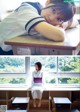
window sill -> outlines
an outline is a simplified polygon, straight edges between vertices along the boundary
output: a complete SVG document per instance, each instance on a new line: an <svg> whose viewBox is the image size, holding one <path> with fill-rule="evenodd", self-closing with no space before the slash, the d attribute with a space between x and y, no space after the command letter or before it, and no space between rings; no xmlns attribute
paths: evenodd
<svg viewBox="0 0 80 112"><path fill-rule="evenodd" d="M53 84L55 85L50 84L46 84L48 85L45 85L45 90L48 90L53 91L51 90L55 91L53 90L58 91L67 91L65 90L70 91L76 91L74 90L79 91L80 91L80 85L79 84L75 85L76 84L70 85L66 85L68 84L63 85L59 84L61 85Z"/></svg>
<svg viewBox="0 0 80 112"><path fill-rule="evenodd" d="M52 84L48 85L48 84L44 86L44 91L80 91L80 87L78 86L71 86L67 85L69 86L57 85L50 85ZM29 90L30 92L30 89L31 91L30 86L26 85L21 85L23 86L17 85L18 86L14 85L16 86L6 86L2 85L1 87L0 85L0 90L5 90L3 91L8 90L19 90L17 91L23 90L21 91L25 90L23 91Z"/></svg>

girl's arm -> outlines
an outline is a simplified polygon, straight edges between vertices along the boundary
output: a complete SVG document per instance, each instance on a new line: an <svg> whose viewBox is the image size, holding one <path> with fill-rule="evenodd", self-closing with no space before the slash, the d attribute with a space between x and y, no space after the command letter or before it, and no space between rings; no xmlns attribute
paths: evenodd
<svg viewBox="0 0 80 112"><path fill-rule="evenodd" d="M45 86L45 82L43 72L41 73L42 79L42 85L44 89Z"/></svg>
<svg viewBox="0 0 80 112"><path fill-rule="evenodd" d="M34 72L32 72L31 83L31 87L29 88L32 88L34 84L33 77L34 79Z"/></svg>
<svg viewBox="0 0 80 112"><path fill-rule="evenodd" d="M50 23L44 22L40 22L40 23L34 26L34 29L40 33L47 38L55 41L64 41L64 36L65 38L64 34L65 34L63 29L62 28L58 28L55 26L48 24Z"/></svg>

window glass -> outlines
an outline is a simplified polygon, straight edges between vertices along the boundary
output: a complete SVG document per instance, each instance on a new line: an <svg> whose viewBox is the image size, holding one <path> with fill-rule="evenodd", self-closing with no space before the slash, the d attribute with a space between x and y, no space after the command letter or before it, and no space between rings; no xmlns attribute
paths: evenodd
<svg viewBox="0 0 80 112"><path fill-rule="evenodd" d="M25 78L0 78L0 84L25 84L26 80Z"/></svg>
<svg viewBox="0 0 80 112"><path fill-rule="evenodd" d="M42 70L45 72L57 72L57 57L55 56L53 57L49 56L51 57L48 56L44 57L46 56L43 56L39 57L31 57L30 60L30 66L31 64L30 68L31 66L31 71L35 70L35 63L37 62L41 62L42 64Z"/></svg>
<svg viewBox="0 0 80 112"><path fill-rule="evenodd" d="M0 57L0 73L25 73L25 58L23 57Z"/></svg>
<svg viewBox="0 0 80 112"><path fill-rule="evenodd" d="M79 73L80 71L80 57L75 57L77 56L73 57L67 56L61 56L63 57L58 57L58 72L61 72L59 73L63 72L66 73L64 72L71 73Z"/></svg>
<svg viewBox="0 0 80 112"><path fill-rule="evenodd" d="M80 78L58 78L58 83L61 84L80 84Z"/></svg>

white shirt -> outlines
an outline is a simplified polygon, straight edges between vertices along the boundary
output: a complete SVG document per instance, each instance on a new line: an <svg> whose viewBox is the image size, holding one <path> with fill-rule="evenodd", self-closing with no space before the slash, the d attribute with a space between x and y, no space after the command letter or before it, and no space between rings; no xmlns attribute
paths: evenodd
<svg viewBox="0 0 80 112"><path fill-rule="evenodd" d="M45 21L43 17L42 18L38 12L37 8L34 7L30 4L26 2L27 3L22 3L20 7L11 14L4 19L0 24L0 42L3 42L8 39L19 36L19 35L28 34L28 35L31 34L32 36L33 32L33 29L35 25L43 21Z"/></svg>
<svg viewBox="0 0 80 112"><path fill-rule="evenodd" d="M44 81L43 80L43 72L41 71L34 71L32 74L32 86L43 86ZM34 78L42 78L42 82L40 83L36 83L34 82Z"/></svg>

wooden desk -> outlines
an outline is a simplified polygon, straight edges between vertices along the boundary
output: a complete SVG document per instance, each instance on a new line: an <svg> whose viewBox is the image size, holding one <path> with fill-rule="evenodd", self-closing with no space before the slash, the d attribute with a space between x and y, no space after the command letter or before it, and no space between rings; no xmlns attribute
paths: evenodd
<svg viewBox="0 0 80 112"><path fill-rule="evenodd" d="M25 104L29 103L29 97L17 97L13 100L12 104Z"/></svg>
<svg viewBox="0 0 80 112"><path fill-rule="evenodd" d="M13 107L11 102L12 102L11 98L13 97L17 98L15 97L27 97L25 98L30 97L30 101L34 100L32 98L31 91L26 89L25 87L25 90L24 90L20 88L16 89L18 90L11 88L12 89L7 88L9 89L3 88L1 89L0 87L0 105L7 105L7 109L13 109ZM80 91L79 87L77 91L77 89L75 90L74 88L70 89L72 88L68 88L64 87L66 88L64 91L64 88L56 89L56 87L54 88L53 86L52 90L48 89L50 90L45 90L43 93L42 101L43 103L47 101L48 103L47 110L50 110L50 106L49 97L53 98L56 97L66 97L70 99L72 102L73 94L72 95L73 91L75 95L76 94L78 97L76 98L79 98L80 96ZM30 110L30 104L27 110L31 111Z"/></svg>
<svg viewBox="0 0 80 112"><path fill-rule="evenodd" d="M53 99L55 104L71 104L71 101L66 97L54 97Z"/></svg>
<svg viewBox="0 0 80 112"><path fill-rule="evenodd" d="M14 54L23 55L75 55L79 53L80 47L80 37L79 30L80 26L75 27L77 28L70 29L66 31L65 40L64 42L57 42L51 41L42 37L35 37L37 36L33 37L35 36L29 37L31 36L24 36L26 35L22 36L16 37L12 39L6 41L5 44L10 45L12 46Z"/></svg>
<svg viewBox="0 0 80 112"><path fill-rule="evenodd" d="M12 106L13 105L17 108L23 109L26 108L24 109L29 110L29 99L31 98L27 97L15 97L12 102Z"/></svg>
<svg viewBox="0 0 80 112"><path fill-rule="evenodd" d="M26 110L8 110L5 112L29 112Z"/></svg>
<svg viewBox="0 0 80 112"><path fill-rule="evenodd" d="M70 109L66 108L65 109L68 110L66 109L71 110L71 102L69 98L65 97L53 97L53 101L56 106L56 109L57 111L58 112L59 109L60 111L60 108L57 108L58 107L60 107L62 105L69 105ZM62 108L63 111L64 108Z"/></svg>

